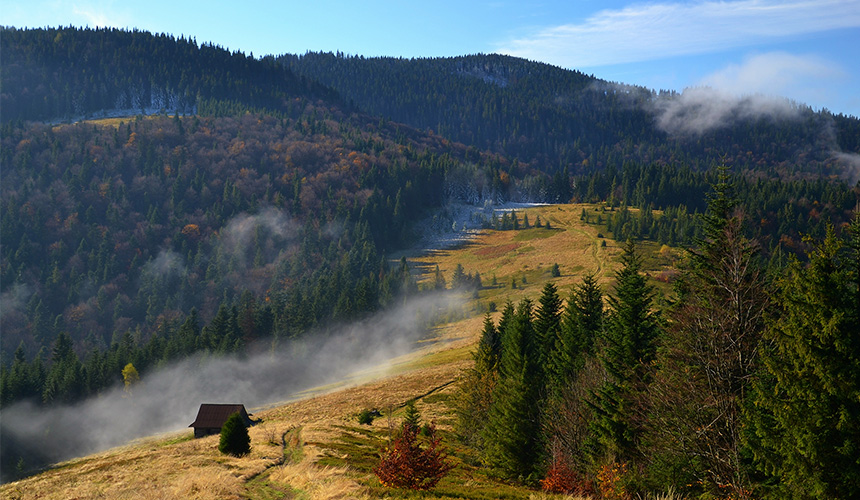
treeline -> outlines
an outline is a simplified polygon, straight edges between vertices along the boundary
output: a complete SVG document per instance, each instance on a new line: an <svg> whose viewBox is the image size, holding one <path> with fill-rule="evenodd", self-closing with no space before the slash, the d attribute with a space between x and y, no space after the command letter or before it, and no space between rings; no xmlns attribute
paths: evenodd
<svg viewBox="0 0 860 500"><path fill-rule="evenodd" d="M572 178L572 200L590 203L600 203L604 206L596 212L583 212L581 220L605 227L618 242L630 239L652 239L664 244L690 246L698 234L696 218L705 211L709 187L717 182L717 168L700 173L685 166L638 165L628 162L618 168L611 166L601 172ZM802 237L806 235L823 238L828 223L839 226L849 221L856 206L860 188L852 188L843 182L822 179L789 181L785 180L751 179L741 175L733 175L736 196L749 217L748 231L757 238L767 255L784 252L803 255Z"/></svg>
<svg viewBox="0 0 860 500"><path fill-rule="evenodd" d="M546 285L537 304L525 299L515 306L509 302L496 323L487 315L472 369L463 376L457 428L464 441L479 450L480 460L501 476L552 491L618 498L670 490L686 495L714 498L852 498L860 494L860 449L860 370L856 361L860 348L860 214L838 234L831 225L822 238L808 241L806 264L795 259L778 273L767 273L757 241L746 236L747 219L725 177L721 178L702 221L702 235L679 282L677 300L662 312L655 309L653 288L641 273L641 259L632 243L627 242L612 291L606 297L593 276L586 276L564 304L552 282Z"/></svg>
<svg viewBox="0 0 860 500"><path fill-rule="evenodd" d="M668 133L659 126L659 117L664 110L683 106L677 94L602 81L580 72L496 54L414 59L350 56L339 53L308 53L301 55L283 55L277 59L292 71L329 86L368 113L431 131L480 150L494 151L519 160L521 169L536 168L551 174L569 167L571 174L586 174L626 162L665 165L683 164L702 172L718 159L741 172L753 172L773 178L836 177L845 173L830 151L839 150L860 154L857 144L858 118L813 111L802 105L783 103L794 117L776 120L769 117L726 120L726 126L697 133ZM835 130L835 137L820 134L822 130ZM521 177L525 170L512 173Z"/></svg>
<svg viewBox="0 0 860 500"><path fill-rule="evenodd" d="M74 28L19 29L2 26L0 36L3 47L3 63L0 67L2 121L7 122L17 120L63 120L78 119L116 110L123 110L144 114L161 109L190 115L211 101L234 101L248 107L281 111L294 116L302 112L306 104L320 99L338 105L340 100L336 92L308 79L296 75L270 58L259 59L209 43L198 44L195 39L135 30Z"/></svg>

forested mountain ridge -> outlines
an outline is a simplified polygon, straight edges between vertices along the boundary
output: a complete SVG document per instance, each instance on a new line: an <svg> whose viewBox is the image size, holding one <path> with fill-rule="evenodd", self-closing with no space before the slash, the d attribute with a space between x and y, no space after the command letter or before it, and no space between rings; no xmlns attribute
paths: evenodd
<svg viewBox="0 0 860 500"><path fill-rule="evenodd" d="M337 93L315 82L296 75L270 59L258 59L237 51L232 52L210 43L198 44L195 40L135 30L55 28L21 30L4 26L0 31L0 41L3 47L3 63L0 67L2 121L21 120L76 120L115 110L122 110L135 114L164 110L189 114L207 109L225 111L222 101L239 103L246 108L278 110L289 113L302 108L307 101L320 99L337 105L341 104Z"/></svg>
<svg viewBox="0 0 860 500"><path fill-rule="evenodd" d="M507 56L489 55L413 59L351 56L312 52L302 55L283 55L278 59L291 70L330 86L365 111L423 129L431 129L453 140L508 155L550 173L569 167L572 174L585 174L627 161L668 165L681 163L701 171L722 160L737 172L749 171L775 178L841 177L856 183L858 176L838 157L839 153L860 154L860 120L854 117L814 111L804 105L783 100L752 96L735 100L699 88L681 94L607 82L578 72Z"/></svg>

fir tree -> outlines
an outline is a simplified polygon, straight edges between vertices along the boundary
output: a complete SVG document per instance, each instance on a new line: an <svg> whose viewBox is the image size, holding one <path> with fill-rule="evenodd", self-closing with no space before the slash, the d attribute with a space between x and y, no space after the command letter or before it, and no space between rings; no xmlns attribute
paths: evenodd
<svg viewBox="0 0 860 500"><path fill-rule="evenodd" d="M563 388L569 386L578 372L583 368L586 358L593 356L595 352L595 340L602 333L604 312L602 291L593 274L587 274L576 288L572 291L562 315L559 340L550 362L553 378L550 385L550 393L558 395Z"/></svg>
<svg viewBox="0 0 860 500"><path fill-rule="evenodd" d="M641 430L636 422L634 396L643 389L646 383L646 369L656 354L656 340L659 330L657 315L652 309L652 301L655 292L640 273L642 259L636 254L633 242L629 239L622 255L622 267L616 274L617 282L609 301L611 311L607 319L602 340L602 348L598 355L608 375L608 380L596 392L591 405L596 415L594 423L595 445L594 451L598 460L613 459L625 461L635 458L638 453L638 443Z"/></svg>
<svg viewBox="0 0 860 500"><path fill-rule="evenodd" d="M793 261L780 285L777 300L781 315L764 331L769 347L763 355L764 371L756 387L755 409L750 412L754 431L750 440L757 459L766 472L781 479L775 497L805 499L840 499L860 497L860 359L860 333L857 268L860 244L860 224L856 215L852 226L855 231L849 252L845 252L845 243L836 237L832 227L828 228L825 239L810 252L808 267Z"/></svg>
<svg viewBox="0 0 860 500"><path fill-rule="evenodd" d="M539 401L538 368L535 364L536 350L532 320L532 304L527 298L520 302L504 333L499 383L493 396L493 403L490 409L485 436L487 462L507 477L527 481L534 480L540 464L541 436Z"/></svg>

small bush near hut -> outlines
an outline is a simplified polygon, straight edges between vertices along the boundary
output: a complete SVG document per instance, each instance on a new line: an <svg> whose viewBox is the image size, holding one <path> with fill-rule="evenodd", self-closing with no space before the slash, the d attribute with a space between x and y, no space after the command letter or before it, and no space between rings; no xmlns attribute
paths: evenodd
<svg viewBox="0 0 860 500"><path fill-rule="evenodd" d="M220 438L219 449L222 453L237 456L244 456L250 452L250 436L243 420L238 412L230 416L222 427Z"/></svg>

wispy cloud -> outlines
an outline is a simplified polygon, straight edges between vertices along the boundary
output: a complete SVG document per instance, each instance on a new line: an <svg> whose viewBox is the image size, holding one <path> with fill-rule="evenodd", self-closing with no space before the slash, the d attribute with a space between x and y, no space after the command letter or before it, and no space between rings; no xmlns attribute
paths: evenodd
<svg viewBox="0 0 860 500"><path fill-rule="evenodd" d="M783 96L789 95L802 102L814 100L825 92L832 80L846 77L845 71L835 64L814 56L802 56L779 52L773 52L748 57L742 63L730 65L703 78L696 87L685 89L683 93L677 96L658 99L651 104L659 126L667 132L700 134L732 123L737 120L754 119L765 117L777 119L789 118L797 115L799 108Z"/></svg>
<svg viewBox="0 0 860 500"><path fill-rule="evenodd" d="M797 109L786 99L767 96L760 94L740 96L721 90L707 87L697 87L684 90L680 95L660 98L651 103L651 110L655 113L657 126L670 134L699 135L714 129L724 127L739 121L768 117L776 119L786 119L796 115Z"/></svg>
<svg viewBox="0 0 860 500"><path fill-rule="evenodd" d="M112 0L105 1L79 2L71 6L72 13L77 18L83 20L82 24L92 27L113 27L122 28L129 25L130 18L124 10L116 7L116 3Z"/></svg>
<svg viewBox="0 0 860 500"><path fill-rule="evenodd" d="M565 67L589 67L651 60L667 57L705 53L746 46L759 42L836 29L860 26L860 0L741 0L674 3L653 3L634 5L618 10L603 10L580 22L542 28L529 36L512 40L499 46L497 52L547 62Z"/></svg>
<svg viewBox="0 0 860 500"><path fill-rule="evenodd" d="M813 55L799 55L780 52L772 52L748 57L740 64L733 64L702 79L701 84L740 95L753 93L796 96L806 94L805 102L818 100L829 86L824 83L848 77L846 71L836 64Z"/></svg>

